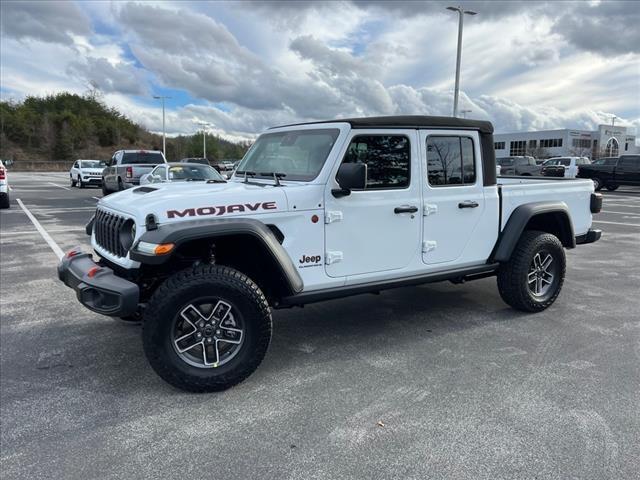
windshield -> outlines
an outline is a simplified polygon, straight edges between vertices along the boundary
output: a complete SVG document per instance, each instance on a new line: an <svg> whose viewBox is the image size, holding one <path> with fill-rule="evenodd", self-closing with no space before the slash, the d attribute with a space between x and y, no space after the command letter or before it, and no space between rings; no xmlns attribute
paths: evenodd
<svg viewBox="0 0 640 480"><path fill-rule="evenodd" d="M80 162L80 167L83 168L97 168L106 167L106 163L104 161L98 160L84 160Z"/></svg>
<svg viewBox="0 0 640 480"><path fill-rule="evenodd" d="M125 152L122 160L121 164L142 164L157 165L163 163L165 163L162 154L159 152L155 152L139 151L137 152Z"/></svg>
<svg viewBox="0 0 640 480"><path fill-rule="evenodd" d="M220 180L224 181L224 179L214 168L207 165L195 164L184 164L186 165L172 166L169 169L169 179L173 181L186 180Z"/></svg>
<svg viewBox="0 0 640 480"><path fill-rule="evenodd" d="M285 173L285 180L309 181L314 179L320 172L339 134L339 129L319 129L317 130L304 130L262 134L240 163L236 172L236 176L242 176L245 171L255 173L257 177L268 178L274 173Z"/></svg>
<svg viewBox="0 0 640 480"><path fill-rule="evenodd" d="M506 157L508 158L498 158L497 161L498 165L503 166L513 166L514 162L514 158L510 158Z"/></svg>

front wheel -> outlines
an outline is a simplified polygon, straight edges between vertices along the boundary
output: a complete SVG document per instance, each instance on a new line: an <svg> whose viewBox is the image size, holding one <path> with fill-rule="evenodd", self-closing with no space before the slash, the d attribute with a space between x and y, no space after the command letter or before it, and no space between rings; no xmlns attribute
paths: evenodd
<svg viewBox="0 0 640 480"><path fill-rule="evenodd" d="M560 292L563 284L566 267L566 259L563 246L557 237L548 233L537 231L524 231L508 262L501 265L498 272L497 281L500 294L503 300L515 309L530 312L538 312L544 310L554 303Z"/></svg>
<svg viewBox="0 0 640 480"><path fill-rule="evenodd" d="M614 191L618 189L619 187L619 185L607 185L606 188L609 191Z"/></svg>
<svg viewBox="0 0 640 480"><path fill-rule="evenodd" d="M85 189L85 184L82 180L81 176L79 174L78 178L77 183L78 181L79 188L83 189L84 187Z"/></svg>
<svg viewBox="0 0 640 480"><path fill-rule="evenodd" d="M241 272L224 266L206 265L176 273L162 284L150 299L144 312L142 337L145 354L152 367L160 377L175 387L192 392L208 392L225 390L241 382L257 369L264 357L271 339L272 321L269 306L262 292L254 282Z"/></svg>
<svg viewBox="0 0 640 480"><path fill-rule="evenodd" d="M71 187L75 187L76 185L76 179L75 181L71 175L70 177L70 183Z"/></svg>

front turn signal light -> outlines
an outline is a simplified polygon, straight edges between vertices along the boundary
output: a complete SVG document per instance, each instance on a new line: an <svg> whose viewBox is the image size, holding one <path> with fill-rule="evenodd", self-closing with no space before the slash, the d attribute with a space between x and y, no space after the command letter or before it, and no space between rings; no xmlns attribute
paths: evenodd
<svg viewBox="0 0 640 480"><path fill-rule="evenodd" d="M171 252L173 249L175 245L172 243L169 243L165 244L160 244L155 247L154 251L155 255L164 255Z"/></svg>
<svg viewBox="0 0 640 480"><path fill-rule="evenodd" d="M170 243L158 244L140 241L136 248L139 252L150 255L164 255L170 253L174 248L176 244Z"/></svg>

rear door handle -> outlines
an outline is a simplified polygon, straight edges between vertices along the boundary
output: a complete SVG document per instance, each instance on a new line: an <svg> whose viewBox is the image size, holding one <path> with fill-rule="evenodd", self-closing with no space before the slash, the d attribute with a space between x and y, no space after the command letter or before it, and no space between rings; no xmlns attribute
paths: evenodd
<svg viewBox="0 0 640 480"><path fill-rule="evenodd" d="M409 206L406 205L394 208L394 212L395 214L406 213L415 213L418 211L418 207L414 206Z"/></svg>
<svg viewBox="0 0 640 480"><path fill-rule="evenodd" d="M479 206L479 205L477 202L473 201L465 201L459 203L458 206L460 209L467 208L475 208Z"/></svg>

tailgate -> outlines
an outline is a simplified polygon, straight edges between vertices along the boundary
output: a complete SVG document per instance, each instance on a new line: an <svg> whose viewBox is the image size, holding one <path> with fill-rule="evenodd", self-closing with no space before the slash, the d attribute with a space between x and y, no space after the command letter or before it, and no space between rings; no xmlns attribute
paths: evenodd
<svg viewBox="0 0 640 480"><path fill-rule="evenodd" d="M151 172L157 165L148 165L144 164L146 165L132 165L133 169L133 178L135 179L139 179L139 177L143 175Z"/></svg>

